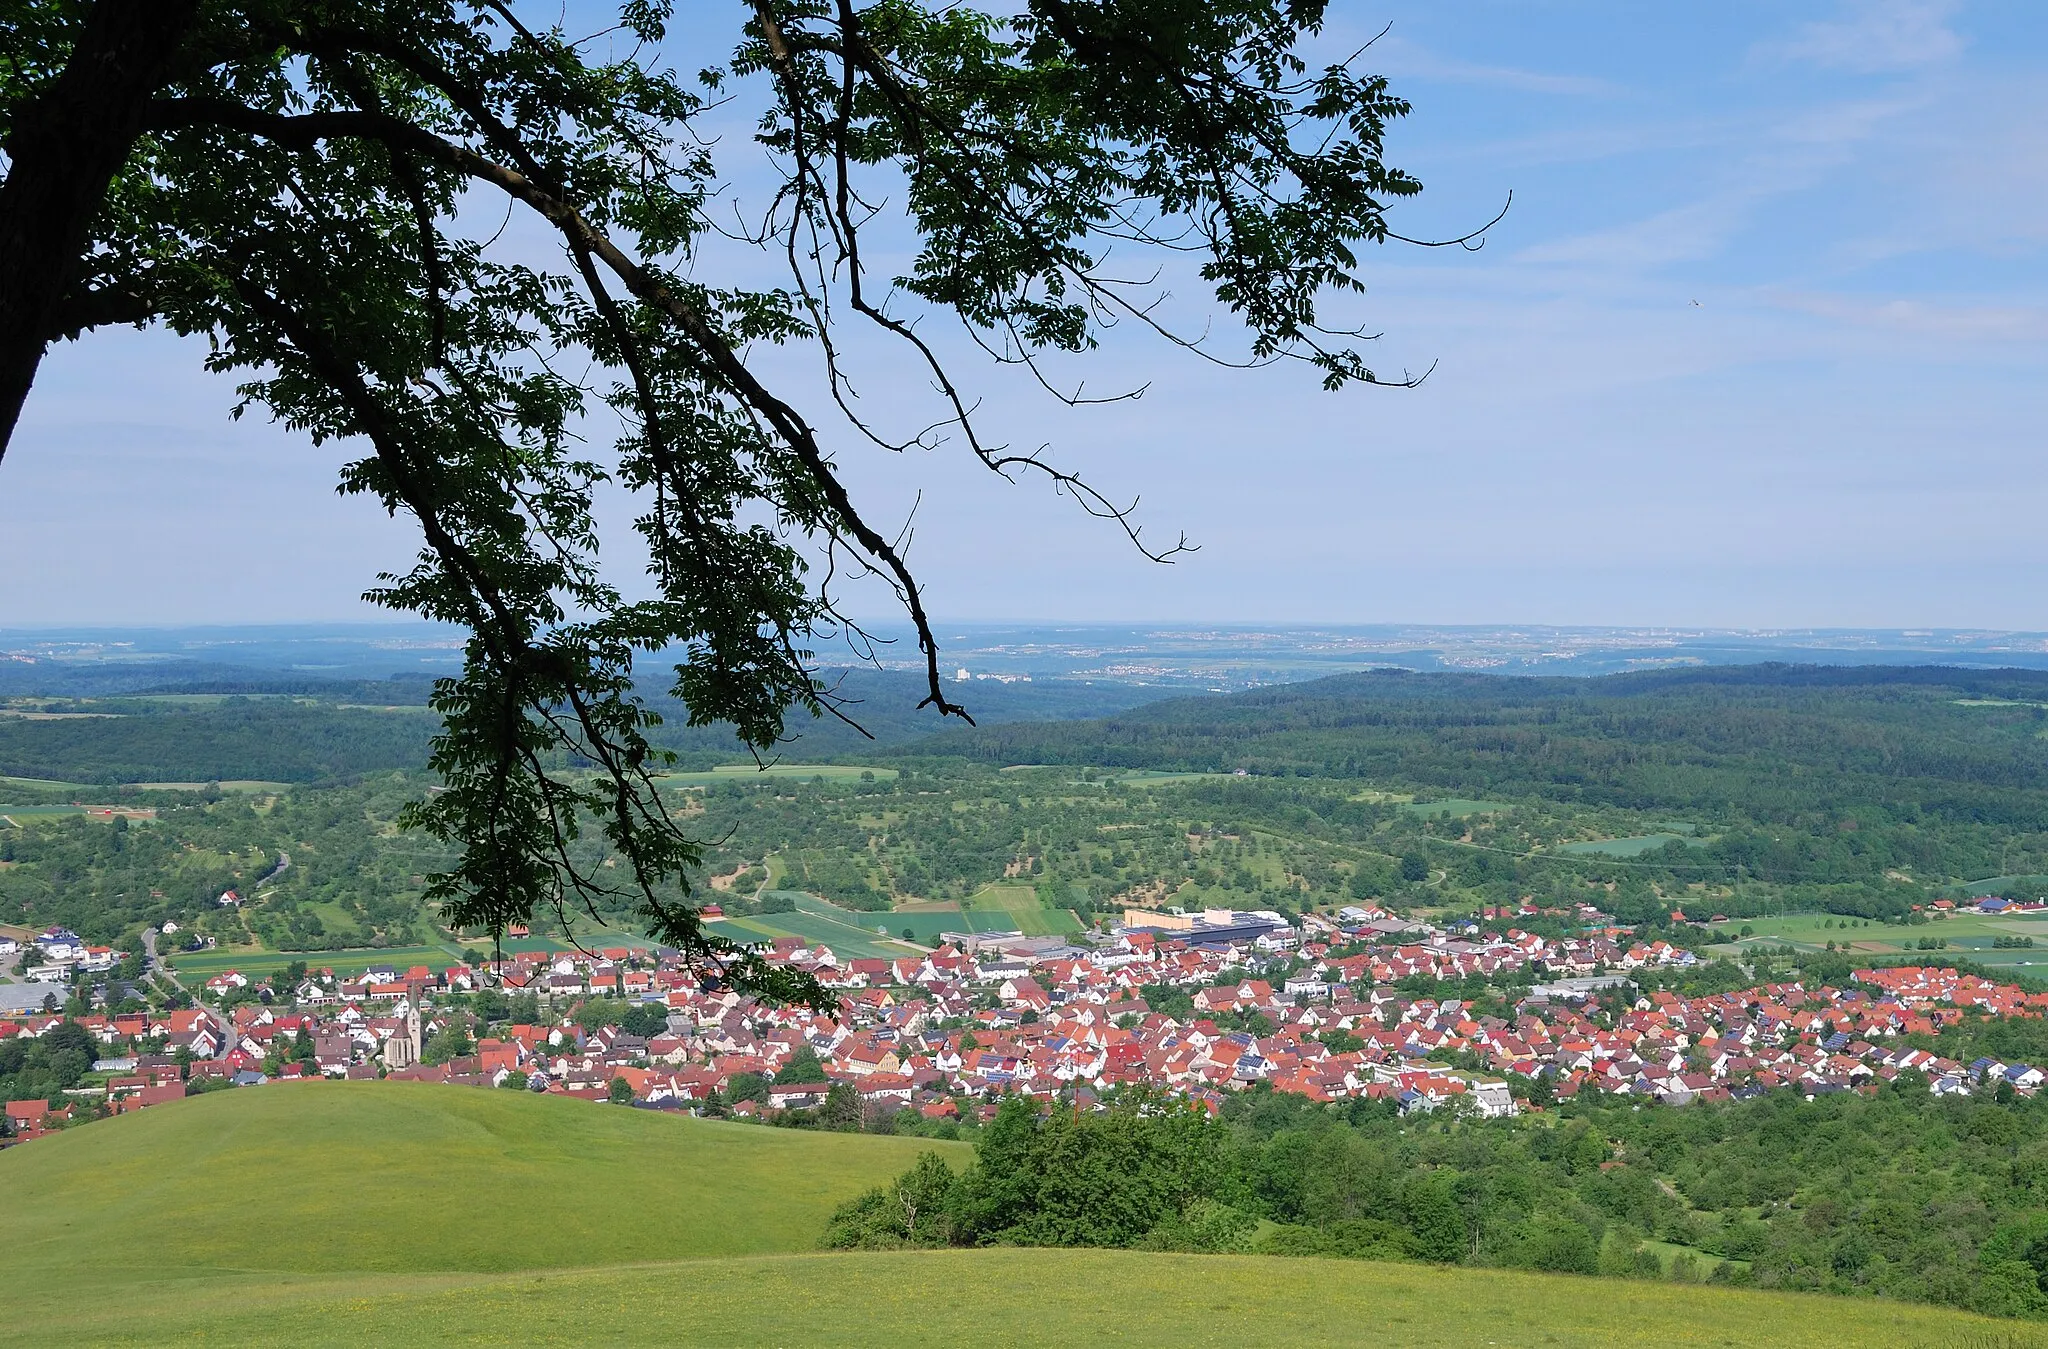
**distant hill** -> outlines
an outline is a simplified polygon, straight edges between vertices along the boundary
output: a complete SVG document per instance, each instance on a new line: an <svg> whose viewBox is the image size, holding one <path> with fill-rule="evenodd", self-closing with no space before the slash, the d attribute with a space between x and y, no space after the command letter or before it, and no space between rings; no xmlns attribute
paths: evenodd
<svg viewBox="0 0 2048 1349"><path fill-rule="evenodd" d="M0 1341L151 1344L182 1338L255 1345L676 1344L913 1346L1119 1344L1273 1346L1368 1343L1623 1346L1658 1344L1985 1346L2014 1349L2048 1343L2040 1328L1908 1304L1414 1265L1086 1250L809 1254L834 1204L897 1173L917 1151L934 1147L962 1164L966 1145L725 1125L522 1093L424 1085L319 1083L227 1092L169 1104L0 1153L0 1209L9 1215L0 1263L10 1293Z"/></svg>
<svg viewBox="0 0 2048 1349"><path fill-rule="evenodd" d="M187 663L87 666L105 678L76 680L79 668L13 665L14 670L54 669L62 678L7 695L68 698L57 717L0 714L0 776L86 783L231 780L309 782L424 765L438 722L427 706L432 680L420 674L383 680L328 680L308 675L216 669L200 671ZM926 690L920 677L904 672L863 669L825 672L842 701L841 711L868 734L838 719L793 712L780 758L826 759L863 756L930 735L942 725L937 713L917 707ZM948 689L983 724L1105 715L1146 700L1157 692L1126 685L1057 681L1004 684L990 679ZM651 739L679 753L688 769L744 761L750 756L728 726L690 727L684 707L651 682L641 694L665 719Z"/></svg>
<svg viewBox="0 0 2048 1349"><path fill-rule="evenodd" d="M918 752L958 754L992 763L1056 763L1372 780L1477 796L1545 798L1640 808L1759 807L1781 797L1788 808L1828 810L1832 801L1905 801L1934 808L2048 815L2048 671L1911 667L1754 665L1570 679L1374 671L1224 696L1157 702L1096 720L955 730L917 743Z"/></svg>
<svg viewBox="0 0 2048 1349"><path fill-rule="evenodd" d="M242 779L305 782L422 765L438 721L409 699L395 712L323 702L308 706L288 698L227 696L194 703L137 699L99 700L79 706L89 712L48 718L0 715L0 776L92 783L177 782Z"/></svg>

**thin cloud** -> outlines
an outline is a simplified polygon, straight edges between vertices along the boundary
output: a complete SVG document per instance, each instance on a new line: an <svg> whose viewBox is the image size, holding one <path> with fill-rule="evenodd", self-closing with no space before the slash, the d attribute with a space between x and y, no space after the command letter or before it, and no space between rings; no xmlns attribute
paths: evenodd
<svg viewBox="0 0 2048 1349"><path fill-rule="evenodd" d="M2048 308L2037 306L1955 304L1898 298L1880 299L1835 294L1794 292L1772 297L1779 307L1857 327L1877 329L1951 341L2023 344L2048 343Z"/></svg>
<svg viewBox="0 0 2048 1349"><path fill-rule="evenodd" d="M1609 97L1623 91L1607 80L1592 77L1534 71L1462 61L1433 53L1413 43L1389 36L1372 47L1377 66L1387 75L1556 95L1586 97Z"/></svg>
<svg viewBox="0 0 2048 1349"><path fill-rule="evenodd" d="M1756 54L1767 59L1808 62L1827 68L1866 74L1891 73L1945 63L1956 58L1963 50L1963 40L1946 22L1958 7L1956 0L1851 0L1841 20L1803 23L1788 40L1760 45Z"/></svg>

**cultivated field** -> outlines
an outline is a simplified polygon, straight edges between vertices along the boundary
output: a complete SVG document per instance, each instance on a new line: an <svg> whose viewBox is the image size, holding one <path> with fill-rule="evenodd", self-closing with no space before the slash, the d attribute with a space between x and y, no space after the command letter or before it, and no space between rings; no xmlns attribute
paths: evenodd
<svg viewBox="0 0 2048 1349"><path fill-rule="evenodd" d="M1041 1345L1820 1346L1879 1343L1896 1349L2048 1346L2043 1329L1914 1305L1477 1270L1325 1260L1020 1249L807 1255L835 1204L892 1175L928 1147L963 1165L966 1145L716 1124L509 1092L403 1084L309 1084L230 1092L173 1104L0 1153L0 1209L11 1216L0 1264L11 1293L0 1340L16 1343L441 1344Z"/></svg>
<svg viewBox="0 0 2048 1349"><path fill-rule="evenodd" d="M284 968L295 960L303 960L310 968L330 968L339 976L356 975L373 966L388 965L402 970L421 963L437 971L466 961L459 947L437 944L384 948L360 948L305 952L259 950L252 948L226 948L169 954L167 959L182 982L193 983L232 969L254 978Z"/></svg>
<svg viewBox="0 0 2048 1349"><path fill-rule="evenodd" d="M1659 849L1672 842L1693 842L1687 836L1675 833L1657 833L1641 836L1574 842L1560 845L1553 850L1558 853L1572 855L1590 855L1629 858Z"/></svg>
<svg viewBox="0 0 2048 1349"><path fill-rule="evenodd" d="M777 891L791 896L797 911L733 917L712 923L713 930L734 940L753 941L794 935L811 944L823 943L843 958L893 958L915 953L898 939L907 928L916 942L930 946L945 931L993 932L1020 931L1027 935L1059 935L1081 931L1081 922L1070 910L1045 908L1032 885L994 884L983 888L960 904L925 905L903 910L854 911L839 907L804 891Z"/></svg>
<svg viewBox="0 0 2048 1349"><path fill-rule="evenodd" d="M1831 941L1856 953L1875 955L1912 955L1937 964L1943 959L1961 959L2023 971L2028 967L2048 968L2048 913L2006 917L1965 912L1931 921L1923 925L1900 926L1823 914L1806 914L1738 919L1711 926L1714 931L1726 934L1727 942L1717 950L1733 953L1753 946L1789 944L1800 950L1822 950ZM2037 946L2017 949L1995 945L1998 938L2033 937ZM1947 940L1946 948L1922 951L1915 943L1927 938ZM1754 930L1750 938L1738 936L1744 925Z"/></svg>
<svg viewBox="0 0 2048 1349"><path fill-rule="evenodd" d="M894 768L873 768L860 765L828 765L772 764L764 768L751 764L717 766L709 770L664 774L660 780L663 785L697 786L757 780L765 778L808 780L821 777L828 782L858 781L864 773L871 773L877 781L891 780L898 775Z"/></svg>
<svg viewBox="0 0 2048 1349"><path fill-rule="evenodd" d="M1046 908L1033 886L992 884L969 896L963 903L964 912L974 932L1015 930L1030 936L1062 935L1081 931L1080 921L1070 910Z"/></svg>
<svg viewBox="0 0 2048 1349"><path fill-rule="evenodd" d="M1469 799L1449 799L1411 802L1401 807L1406 812L1434 817L1447 813L1457 819L1473 815L1504 812L1515 808L1509 803Z"/></svg>

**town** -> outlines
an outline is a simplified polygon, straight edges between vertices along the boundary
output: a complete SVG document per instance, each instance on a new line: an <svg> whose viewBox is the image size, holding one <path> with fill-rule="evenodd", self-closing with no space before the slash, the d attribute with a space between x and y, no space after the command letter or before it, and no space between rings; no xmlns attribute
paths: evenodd
<svg viewBox="0 0 2048 1349"><path fill-rule="evenodd" d="M375 967L348 977L305 967L257 980L230 969L207 980L191 1008L66 1014L53 1008L0 1021L0 1043L71 1035L91 1044L92 1074L56 1098L7 1102L5 1143L210 1090L322 1078L428 1081L522 1090L741 1119L811 1120L822 1112L842 1128L950 1133L983 1121L1011 1094L1100 1108L1120 1090L1139 1089L1216 1112L1225 1094L1259 1086L1317 1101L1384 1100L1398 1110L1499 1118L1597 1091L1673 1106L1788 1089L1808 1096L1870 1088L1912 1072L1936 1094L2033 1093L2044 1079L2040 1067L1981 1058L1959 1063L1915 1045L1963 1016L2040 1017L2048 996L1943 967L1861 969L1839 985L1782 981L1697 997L1637 984L1700 964L1695 951L1608 924L1562 940L1467 920L1446 929L1370 907L1349 906L1290 925L1274 913L1134 911L1099 940L961 933L916 958L852 959L784 937L766 956L811 973L838 998L838 1014L753 1002L672 951L637 947L519 953L493 966ZM34 938L48 968L103 972L121 959L56 928Z"/></svg>

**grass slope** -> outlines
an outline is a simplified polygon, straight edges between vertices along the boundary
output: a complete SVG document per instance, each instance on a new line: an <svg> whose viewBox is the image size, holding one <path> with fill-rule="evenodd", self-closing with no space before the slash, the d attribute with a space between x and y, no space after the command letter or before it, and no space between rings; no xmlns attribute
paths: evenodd
<svg viewBox="0 0 2048 1349"><path fill-rule="evenodd" d="M834 1203L899 1171L925 1143L722 1125L501 1092L401 1084L327 1084L217 1093L0 1153L0 1211L9 1215L0 1264L9 1292L0 1343L461 1344L1060 1344L1107 1342L1172 1345L1888 1345L1900 1349L2048 1345L2040 1329L1908 1305L1418 1266L1100 1251L1007 1250L807 1255Z"/></svg>
<svg viewBox="0 0 2048 1349"><path fill-rule="evenodd" d="M1646 1345L1827 1347L1884 1344L1889 1349L2020 1349L2045 1343L2038 1326L1993 1322L1928 1307L1682 1286L1343 1261L1001 1249L734 1258L512 1275L165 1281L84 1301L39 1324L13 1319L9 1329L76 1343L155 1344L182 1339L228 1344L361 1345L517 1344L962 1345L1065 1346L1100 1343L1175 1346L1550 1346L1609 1349Z"/></svg>
<svg viewBox="0 0 2048 1349"><path fill-rule="evenodd" d="M208 1094L0 1153L0 1212L9 1215L1 1264L15 1288L27 1272L62 1282L165 1267L259 1269L302 1274L347 1271L499 1271L799 1250L814 1246L832 1209L851 1195L899 1174L929 1142L763 1129L500 1091L399 1083L312 1083Z"/></svg>

